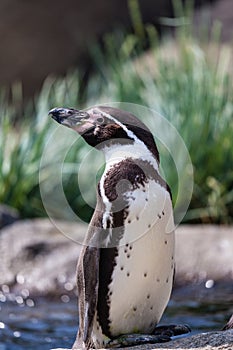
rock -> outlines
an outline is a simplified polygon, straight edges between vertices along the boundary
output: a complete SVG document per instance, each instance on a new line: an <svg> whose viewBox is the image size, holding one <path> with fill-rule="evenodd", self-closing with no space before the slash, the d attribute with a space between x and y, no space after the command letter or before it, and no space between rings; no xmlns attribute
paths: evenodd
<svg viewBox="0 0 233 350"><path fill-rule="evenodd" d="M75 282L76 267L77 261L82 245L82 241L87 229L87 225L83 224L57 221L55 226L47 219L18 221L0 231L0 254L1 258L0 271L0 285L6 285L10 286L11 292L20 292L26 288L32 295L60 295L66 292L76 293ZM194 282L209 281L205 283L213 283L213 281L233 279L233 242L232 227L203 225L182 225L177 229L176 240L176 284L181 285L189 284Z"/></svg>
<svg viewBox="0 0 233 350"><path fill-rule="evenodd" d="M3 204L0 204L0 229L3 228L3 227L13 223L14 222L19 219L19 214L17 210L13 208Z"/></svg>
<svg viewBox="0 0 233 350"><path fill-rule="evenodd" d="M124 347L124 350L150 350L148 349L155 350L159 349L170 350L174 349L205 350L233 350L233 330L229 330L224 332L218 331L220 332L212 332L197 334L195 335L177 339L170 342L164 343L147 345L143 345L131 347ZM70 349L57 348L59 349L50 349L53 350L72 350Z"/></svg>
<svg viewBox="0 0 233 350"><path fill-rule="evenodd" d="M27 220L18 222L2 230L0 236L0 253L1 257L0 274L0 285L6 285L11 286L11 292L21 291L23 289L29 290L30 294L39 295L60 294L65 290L72 290L75 284L75 275L77 260L80 252L81 246L77 241L81 242L86 230L86 225L67 223L59 221L60 232L48 219L38 219L36 220Z"/></svg>
<svg viewBox="0 0 233 350"><path fill-rule="evenodd" d="M208 280L222 280L233 279L233 226L201 225L180 225L177 230L176 235L176 283L183 284L189 282L196 282Z"/></svg>

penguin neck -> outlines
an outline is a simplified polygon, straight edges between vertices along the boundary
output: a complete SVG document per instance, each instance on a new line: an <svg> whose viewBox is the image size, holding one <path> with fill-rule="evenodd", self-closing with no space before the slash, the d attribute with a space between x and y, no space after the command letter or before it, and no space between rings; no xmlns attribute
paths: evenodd
<svg viewBox="0 0 233 350"><path fill-rule="evenodd" d="M154 156L149 150L142 142L140 143L135 142L132 144L113 144L109 146L105 146L103 149L104 157L105 155L106 164L107 166L111 166L124 160L128 158L135 159L139 159L139 160L148 162L153 166L155 170L159 171L159 165L157 160Z"/></svg>

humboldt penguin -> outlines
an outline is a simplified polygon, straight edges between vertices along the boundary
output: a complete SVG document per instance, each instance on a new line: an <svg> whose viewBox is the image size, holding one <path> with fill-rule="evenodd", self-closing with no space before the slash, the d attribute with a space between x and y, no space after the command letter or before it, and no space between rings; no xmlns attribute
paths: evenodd
<svg viewBox="0 0 233 350"><path fill-rule="evenodd" d="M126 111L106 106L98 106L83 110L78 110L71 108L54 108L49 113L57 122L74 130L91 146L103 152L106 160L105 169L97 187L97 204L87 232L84 246L78 262L77 273L77 283L79 299L79 327L76 340L72 349L96 349L106 347L116 347L169 341L171 336L182 334L190 331L188 326L179 325L157 326L169 300L172 288L174 273L174 229L171 191L159 172L159 153L151 131L138 119L132 114Z"/></svg>

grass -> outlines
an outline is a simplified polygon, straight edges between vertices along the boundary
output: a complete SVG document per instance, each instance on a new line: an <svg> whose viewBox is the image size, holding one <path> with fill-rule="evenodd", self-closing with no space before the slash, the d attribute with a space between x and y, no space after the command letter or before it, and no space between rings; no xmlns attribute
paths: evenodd
<svg viewBox="0 0 233 350"><path fill-rule="evenodd" d="M233 223L233 149L232 145L233 125L233 88L231 75L223 71L224 57L220 56L218 62L211 62L201 43L196 41L189 33L178 34L176 40L173 44L167 40L159 44L155 29L150 26L145 28L147 39L150 43L148 53L143 57L141 39L134 35L120 35L106 36L105 49L93 48L93 56L98 72L88 80L85 91L80 91L80 72L71 72L64 79L48 78L45 82L34 108L28 106L20 118L20 123L15 127L12 122L15 111L2 100L2 116L0 122L0 202L10 205L18 209L22 217L33 217L46 215L41 199L39 184L39 168L43 191L46 195L49 211L55 216L69 218L69 214L59 202L54 207L54 202L49 203L49 198L55 198L59 188L59 163L64 159L62 182L67 199L73 209L83 220L88 220L92 212L95 177L90 182L90 172L97 173L102 163L98 160L96 154L90 155L89 164L86 170L82 168L82 188L78 186L77 173L81 168L83 158L90 148L80 139L76 140L76 136L69 130L59 129L47 116L48 110L55 106L67 106L84 107L107 102L128 102L142 105L157 111L167 118L175 127L184 140L190 154L194 169L194 190L189 210L184 221L196 222ZM166 171L166 178L174 193L174 200L177 194L177 176L175 166L161 145L162 166ZM45 161L41 163L41 158L48 146L50 151Z"/></svg>
<svg viewBox="0 0 233 350"><path fill-rule="evenodd" d="M59 161L60 152L65 140L65 134L63 141L58 139L54 152L48 162L42 169L41 164L41 159L44 151L51 136L55 129L55 126L48 117L48 112L51 106L62 104L76 104L76 100L71 99L79 93L79 80L73 75L68 78L63 80L57 80L47 79L40 95L36 101L35 108L28 107L20 118L19 122L16 127L13 124L14 110L5 105L3 116L0 121L0 155L1 159L0 182L0 202L10 205L18 209L22 217L29 217L42 216L46 215L41 199L39 184L39 170L41 169L41 182L46 181L46 176L50 175L49 169ZM57 185L56 176L51 183L54 186L47 189L50 196L53 192ZM76 157L74 152L67 157L67 163L76 162ZM69 192L70 184L64 189ZM72 96L68 95L68 91L72 91ZM66 175L63 182L67 182Z"/></svg>

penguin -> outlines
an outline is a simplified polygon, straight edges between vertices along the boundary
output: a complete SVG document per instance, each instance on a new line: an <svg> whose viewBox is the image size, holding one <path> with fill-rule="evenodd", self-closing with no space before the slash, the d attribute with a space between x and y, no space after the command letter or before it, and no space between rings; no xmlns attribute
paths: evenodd
<svg viewBox="0 0 233 350"><path fill-rule="evenodd" d="M79 299L79 328L72 350L83 349L94 349L124 346L128 346L169 341L171 336L182 334L191 331L187 325L179 325L157 326L170 298L174 275L174 247L175 243L172 199L169 187L159 172L159 153L151 131L135 116L127 111L105 106L96 106L83 110L79 110L72 108L53 108L49 113L55 121L76 131L91 146L96 148L104 153L106 162L105 169L97 187L97 204L88 228L83 248L77 265L77 284Z"/></svg>

